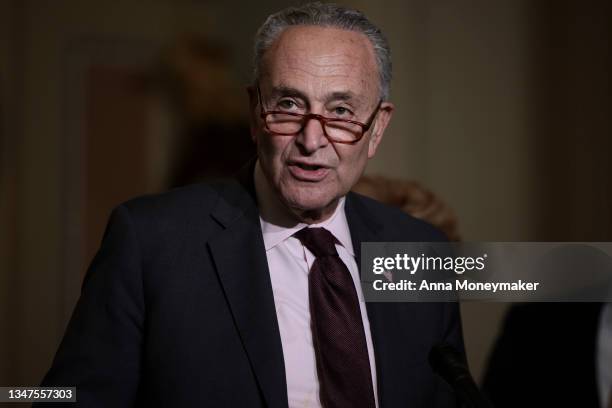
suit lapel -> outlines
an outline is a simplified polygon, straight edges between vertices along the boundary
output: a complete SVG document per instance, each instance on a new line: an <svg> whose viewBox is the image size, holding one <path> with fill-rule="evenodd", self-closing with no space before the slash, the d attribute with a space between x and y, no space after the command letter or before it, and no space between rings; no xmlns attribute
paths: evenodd
<svg viewBox="0 0 612 408"><path fill-rule="evenodd" d="M404 370L410 357L406 356L406 350L411 347L401 337L404 331L400 326L413 327L414 316L401 311L398 303L367 302L366 306L372 338L376 364L378 397L380 408L395 406L408 406L409 402L398 388L391 385L406 375ZM361 268L361 242L385 242L384 236L383 225L375 218L376 214L367 209L359 196L353 193L348 193L346 203L346 214L356 256L357 265Z"/></svg>
<svg viewBox="0 0 612 408"><path fill-rule="evenodd" d="M253 172L248 170L241 175L241 184L235 183L224 186L220 193L221 197L212 216L224 229L207 244L211 253L243 344L264 399L268 407L288 407L284 361L270 278L252 182L247 176ZM397 387L386 387L385 378L401 378L404 366L405 344L398 340L399 333L398 322L409 324L412 316L400 315L396 304L367 302L366 306L372 335L377 371L378 393L380 408L394 406L403 401ZM383 227L365 207L358 195L349 192L346 203L346 213L358 267L361 262L361 243L383 241Z"/></svg>
<svg viewBox="0 0 612 408"><path fill-rule="evenodd" d="M208 243L215 265L241 339L264 399L268 407L287 407L287 390L283 355L270 278L255 199L250 188L238 183L233 183L224 187L212 216L224 229Z"/></svg>

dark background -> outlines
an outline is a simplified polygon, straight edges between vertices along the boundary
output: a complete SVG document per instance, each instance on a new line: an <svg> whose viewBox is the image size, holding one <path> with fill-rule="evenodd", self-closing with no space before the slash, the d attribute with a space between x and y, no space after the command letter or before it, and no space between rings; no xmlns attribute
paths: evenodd
<svg viewBox="0 0 612 408"><path fill-rule="evenodd" d="M157 0L153 1L1 0L0 13L0 385L35 385L49 366L77 298L83 273L97 247L111 207L128 198L186 182L194 172L205 178L240 161L249 147L245 126L247 102L244 87L250 79L251 37L266 15L288 4L280 1L239 2ZM612 241L612 109L611 4L605 1L454 0L360 1L342 3L359 8L387 33L393 50L394 76L391 96L397 107L393 122L368 172L422 183L449 204L457 215L461 236L468 241ZM507 304L464 304L464 329L470 362L476 378L480 378Z"/></svg>

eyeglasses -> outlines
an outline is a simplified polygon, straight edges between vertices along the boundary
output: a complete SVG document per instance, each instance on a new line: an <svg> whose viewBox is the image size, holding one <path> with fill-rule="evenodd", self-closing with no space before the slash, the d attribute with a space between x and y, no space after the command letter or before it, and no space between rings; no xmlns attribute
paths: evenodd
<svg viewBox="0 0 612 408"><path fill-rule="evenodd" d="M300 133L304 128L310 119L316 119L321 123L325 136L331 141L336 143L353 144L359 141L372 125L382 103L382 98L366 123L343 119L325 117L321 115L312 113L306 114L273 110L269 111L265 111L263 106L260 88L257 86L258 97L261 110L260 115L265 124L265 130L272 135L283 135L288 136Z"/></svg>

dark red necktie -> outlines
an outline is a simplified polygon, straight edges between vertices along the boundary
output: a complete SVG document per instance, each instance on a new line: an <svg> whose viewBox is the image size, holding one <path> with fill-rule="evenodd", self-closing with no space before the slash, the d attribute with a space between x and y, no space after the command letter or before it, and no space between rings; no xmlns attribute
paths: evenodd
<svg viewBox="0 0 612 408"><path fill-rule="evenodd" d="M320 400L324 408L374 408L375 404L371 373L364 329L356 290L348 268L340 258L335 247L337 240L329 231L323 228L304 228L294 235L312 252L316 258L309 272L309 298L313 343L315 351L320 390Z"/></svg>

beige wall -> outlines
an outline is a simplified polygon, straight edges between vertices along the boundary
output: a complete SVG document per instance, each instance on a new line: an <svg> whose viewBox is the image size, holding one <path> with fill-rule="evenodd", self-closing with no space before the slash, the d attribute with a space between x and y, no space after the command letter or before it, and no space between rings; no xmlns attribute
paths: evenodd
<svg viewBox="0 0 612 408"><path fill-rule="evenodd" d="M428 33L429 55L428 141L426 150L428 171L427 179L449 202L457 212L465 239L475 241L530 241L532 210L531 202L530 174L536 170L529 154L529 141L534 136L528 125L528 54L527 9L524 1L479 1L431 2ZM481 377L488 353L506 308L505 304L468 303L462 305L466 346L469 351L470 364L476 378Z"/></svg>
<svg viewBox="0 0 612 408"><path fill-rule="evenodd" d="M527 13L526 2L513 0L491 1L462 1L388 0L380 5L363 1L359 3L388 33L393 51L394 75L392 98L396 104L397 110L379 157L375 158L368 171L420 180L446 200L457 213L463 238L468 241L509 241L530 240L533 198L531 194L530 175L535 170L529 154L533 132L529 127L528 95L529 75ZM507 304L462 304L464 330L470 364L476 378L480 378L488 353L506 309Z"/></svg>

